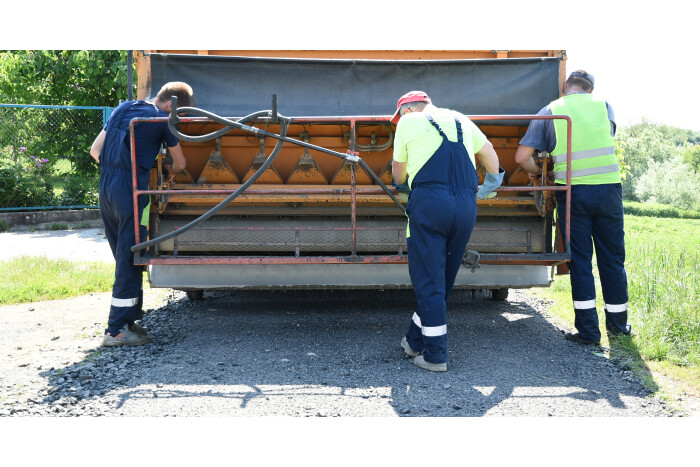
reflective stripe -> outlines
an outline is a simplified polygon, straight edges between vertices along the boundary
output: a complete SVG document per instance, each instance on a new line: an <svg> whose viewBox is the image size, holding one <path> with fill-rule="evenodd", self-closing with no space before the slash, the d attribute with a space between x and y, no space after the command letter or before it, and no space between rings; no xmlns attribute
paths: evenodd
<svg viewBox="0 0 700 467"><path fill-rule="evenodd" d="M613 155L615 154L615 149L613 145L609 147L580 151L572 152L572 161L577 160L594 157ZM566 153L562 155L553 156L554 163L563 163L567 161Z"/></svg>
<svg viewBox="0 0 700 467"><path fill-rule="evenodd" d="M627 311L627 303L614 305L605 303L605 310L611 313L616 313L623 312Z"/></svg>
<svg viewBox="0 0 700 467"><path fill-rule="evenodd" d="M111 305L117 307L129 307L137 305L138 301L138 298L121 299L112 297L112 300Z"/></svg>
<svg viewBox="0 0 700 467"><path fill-rule="evenodd" d="M415 312L412 318L414 324L420 328L422 327L420 318L419 317Z"/></svg>
<svg viewBox="0 0 700 467"><path fill-rule="evenodd" d="M422 334L427 337L432 337L441 336L447 334L446 324L441 326L429 327L422 327Z"/></svg>
<svg viewBox="0 0 700 467"><path fill-rule="evenodd" d="M583 176L604 174L618 172L619 168L618 163L612 165L589 168L580 169L576 170L572 170L572 178L583 177ZM566 171L560 172L554 172L555 179L566 179Z"/></svg>
<svg viewBox="0 0 700 467"><path fill-rule="evenodd" d="M432 337L445 335L447 332L446 325L431 327L423 327L420 318L415 312L412 318L413 323L421 329L423 335L427 337Z"/></svg>
<svg viewBox="0 0 700 467"><path fill-rule="evenodd" d="M574 301L574 308L577 309L586 309L595 308L596 306L596 301L597 300L593 299L592 300L580 301Z"/></svg>

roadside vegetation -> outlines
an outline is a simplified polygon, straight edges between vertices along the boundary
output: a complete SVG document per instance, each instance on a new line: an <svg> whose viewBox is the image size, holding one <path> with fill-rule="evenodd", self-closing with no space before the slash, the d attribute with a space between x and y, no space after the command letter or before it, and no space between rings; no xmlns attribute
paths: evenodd
<svg viewBox="0 0 700 467"><path fill-rule="evenodd" d="M114 279L114 265L102 262L78 262L41 256L22 256L13 259L0 262L0 305L60 299L88 294L94 292L103 292L111 290Z"/></svg>
<svg viewBox="0 0 700 467"><path fill-rule="evenodd" d="M62 108L0 107L0 208L67 206L93 206L98 204L98 166L89 155L90 145L104 125L104 113L103 109ZM0 50L0 104L113 108L127 98L127 51L106 50Z"/></svg>
<svg viewBox="0 0 700 467"><path fill-rule="evenodd" d="M658 389L648 370L652 370L674 380L676 386L683 386L682 390L700 395L700 292L700 220L625 214L626 264L629 286L629 322L632 326L634 336L609 339L605 331L604 305L594 256L594 274L596 278L597 306L603 339L601 343L608 356L634 368L653 389ZM574 314L572 309L570 279L568 275L557 276L550 289L535 289L532 293L553 301L547 312L569 328L574 329ZM658 214L657 208L653 206L649 210Z"/></svg>

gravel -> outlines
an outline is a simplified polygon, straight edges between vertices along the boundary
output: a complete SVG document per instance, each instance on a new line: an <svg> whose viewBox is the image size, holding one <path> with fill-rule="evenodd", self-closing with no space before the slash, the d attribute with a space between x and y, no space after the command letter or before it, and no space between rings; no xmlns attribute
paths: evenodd
<svg viewBox="0 0 700 467"><path fill-rule="evenodd" d="M60 301L34 304L32 313L27 305L2 307L1 314L34 315L34 329L27 329L26 320L4 321L0 333L4 363L0 385L0 416L148 416L167 417L200 416L387 417L439 417L526 416L549 417L629 416L662 417L678 415L648 391L630 370L607 358L607 351L565 341L561 332L542 314L547 304L514 290L507 302L494 302L481 293L457 291L448 313L449 349L448 373L438 374L419 369L403 353L398 343L408 324L414 299L411 291L263 291L207 292L202 301L190 302L183 292L152 290L146 293L149 306L142 321L154 341L142 347L99 348L110 295L100 294ZM64 323L37 324L37 319L50 321L68 307L74 315Z"/></svg>
<svg viewBox="0 0 700 467"><path fill-rule="evenodd" d="M497 303L481 292L455 291L448 310L449 351L448 372L437 374L417 368L398 344L410 321L415 301L412 290L336 291L206 291L203 300L190 301L183 292L166 289L145 290L145 315L141 324L149 330L154 342L140 347L102 348L100 344L108 313L110 293L100 293L62 300L0 306L0 417L153 416L157 417L210 416L372 417L594 417L598 416L661 417L683 416L652 394L625 364L610 359L606 348L594 348L566 341L561 330L546 316L547 302L529 297L525 291L511 290L507 301ZM72 232L0 233L3 246L10 237L13 247L2 251L31 251L35 254L112 261L108 246L99 228Z"/></svg>

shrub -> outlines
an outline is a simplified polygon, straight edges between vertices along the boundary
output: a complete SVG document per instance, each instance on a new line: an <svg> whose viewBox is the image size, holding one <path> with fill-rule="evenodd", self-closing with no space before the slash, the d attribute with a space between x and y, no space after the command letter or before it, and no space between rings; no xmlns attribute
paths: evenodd
<svg viewBox="0 0 700 467"><path fill-rule="evenodd" d="M636 187L635 192L640 201L646 201L654 203L668 204L679 208L696 210L700 209L700 181L691 166L683 161L682 155L666 161L658 162L654 161L650 162L648 169L639 179Z"/></svg>
<svg viewBox="0 0 700 467"><path fill-rule="evenodd" d="M40 174L27 171L23 167L17 166L6 168L0 168L0 207L19 207L42 206L51 205L53 201L53 189L50 182Z"/></svg>
<svg viewBox="0 0 700 467"><path fill-rule="evenodd" d="M2 232L6 232L9 228L5 220L6 219L0 219L0 233Z"/></svg>
<svg viewBox="0 0 700 467"><path fill-rule="evenodd" d="M628 201L623 201L625 214L658 218L700 219L700 211L686 210L679 209L673 206L655 203L643 203Z"/></svg>
<svg viewBox="0 0 700 467"><path fill-rule="evenodd" d="M65 179L64 190L59 199L59 204L65 206L92 205L99 205L99 200L98 181L93 178L84 177L77 175L68 175Z"/></svg>

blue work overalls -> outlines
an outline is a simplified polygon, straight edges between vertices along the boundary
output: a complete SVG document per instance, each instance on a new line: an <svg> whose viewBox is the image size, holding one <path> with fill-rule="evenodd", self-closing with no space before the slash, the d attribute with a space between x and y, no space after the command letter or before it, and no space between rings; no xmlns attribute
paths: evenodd
<svg viewBox="0 0 700 467"><path fill-rule="evenodd" d="M130 249L135 243L135 234L131 154L128 127L129 122L126 118L127 109L133 106L144 106L140 117L151 117L157 114L157 108L151 104L141 101L134 101L131 105L118 108L108 122L105 138L99 160L101 168L99 190L100 209L106 236L115 259L116 265L108 325L106 332L115 337L126 324L130 326L137 320L142 318L143 293L142 289L143 267L134 265L133 254ZM137 161L137 185L139 189L147 189L150 172L155 154L147 161ZM138 198L138 212L140 216L149 200L145 195ZM146 240L146 228L140 225L140 241Z"/></svg>
<svg viewBox="0 0 700 467"><path fill-rule="evenodd" d="M424 352L424 360L434 363L447 362L446 304L450 295L465 252L466 247L476 221L476 193L478 186L478 177L463 142L462 128L459 120L455 119L458 137L458 142L451 142L431 116L425 115L443 138L441 145L415 176L411 185L412 191L406 210L409 220L409 236L407 240L409 272L416 295L417 305L406 338L411 349Z"/></svg>

